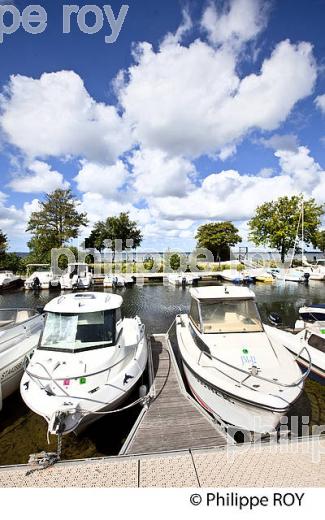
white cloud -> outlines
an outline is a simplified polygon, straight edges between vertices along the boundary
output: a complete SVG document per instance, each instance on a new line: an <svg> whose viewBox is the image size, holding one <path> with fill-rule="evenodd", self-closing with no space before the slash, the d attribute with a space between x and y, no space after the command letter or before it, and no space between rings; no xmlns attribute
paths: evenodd
<svg viewBox="0 0 325 520"><path fill-rule="evenodd" d="M256 37L266 25L269 3L261 0L231 0L227 5L223 12L217 10L215 5L211 3L204 12L201 24L203 29L207 32L210 42L214 44L219 44L230 43L231 45L238 46Z"/></svg>
<svg viewBox="0 0 325 520"><path fill-rule="evenodd" d="M111 166L108 166L84 161L78 174L74 180L76 181L78 190L82 192L92 192L101 194L107 197L114 197L118 196L118 190L123 186L127 179L128 171L124 163L120 160Z"/></svg>
<svg viewBox="0 0 325 520"><path fill-rule="evenodd" d="M315 100L316 105L325 115L325 94L318 96Z"/></svg>
<svg viewBox="0 0 325 520"><path fill-rule="evenodd" d="M117 85L117 91L121 105L125 110L125 115L134 128L135 136L144 148L160 149L170 154L194 157L204 154L226 153L252 129L274 130L286 119L298 101L311 94L316 80L317 70L312 51L312 46L308 43L292 44L288 41L284 41L277 45L271 56L264 61L259 74L251 74L241 79L236 72L237 56L228 48L223 47L216 49L197 39L188 47L173 43L163 44L157 53L149 43L140 44L135 55L136 62L124 76L124 81L120 73Z"/></svg>
<svg viewBox="0 0 325 520"><path fill-rule="evenodd" d="M198 189L190 193L185 198L169 197L152 199L152 207L165 219L189 219L193 221L213 219L243 221L251 218L257 206L267 201L286 195L304 193L308 196L315 197L319 204L324 202L325 172L322 168L310 155L310 151L305 147L300 147L295 151L278 151L274 154L279 160L281 171L280 175L274 176L272 170L262 170L257 176L241 175L237 170L229 170L212 174L205 178Z"/></svg>
<svg viewBox="0 0 325 520"><path fill-rule="evenodd" d="M275 134L266 139L262 137L261 142L265 146L274 150L285 150L296 151L299 145L297 136L293 134Z"/></svg>
<svg viewBox="0 0 325 520"><path fill-rule="evenodd" d="M118 113L115 107L95 102L88 93L80 77L72 71L61 71L54 73L45 73L38 79L19 75L11 76L10 81L1 100L1 107L2 111L1 124L9 142L17 147L30 158L53 156L80 156L90 160L110 163L114 162L119 155L130 147L131 139L129 131L125 123Z"/></svg>
<svg viewBox="0 0 325 520"><path fill-rule="evenodd" d="M70 185L64 178L62 174L56 171L52 170L50 166L46 163L41 161L33 161L28 167L29 174L25 175L20 175L15 178L9 183L9 187L16 192L27 193L39 193L43 192L50 193L58 188L67 189Z"/></svg>
<svg viewBox="0 0 325 520"><path fill-rule="evenodd" d="M17 250L17 247L24 248L26 240L26 225L31 212L35 209L38 203L37 199L31 202L23 204L22 208L18 208L13 204L8 204L8 195L0 191L0 229L8 235L9 243L9 247ZM14 248L13 246L14 241Z"/></svg>
<svg viewBox="0 0 325 520"><path fill-rule="evenodd" d="M147 150L139 150L135 152L129 161L133 168L134 182L134 186L140 196L168 196L173 195L178 196L182 196L193 188L190 178L196 174L195 168L191 162L181 157L168 157L163 151L146 149Z"/></svg>
<svg viewBox="0 0 325 520"><path fill-rule="evenodd" d="M275 156L279 158L279 163L283 174L290 176L293 182L299 187L300 191L303 191L311 195L314 195L314 191L321 183L325 182L325 172L322 168L310 155L310 150L306 147L300 146L297 151L283 150L275 152Z"/></svg>

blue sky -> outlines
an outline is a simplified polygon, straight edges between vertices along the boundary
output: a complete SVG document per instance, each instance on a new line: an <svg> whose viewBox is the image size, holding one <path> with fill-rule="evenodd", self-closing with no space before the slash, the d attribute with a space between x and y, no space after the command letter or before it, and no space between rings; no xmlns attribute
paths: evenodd
<svg viewBox="0 0 325 520"><path fill-rule="evenodd" d="M104 39L110 32L107 20L100 32L92 35L83 34L72 16L71 34L62 34L62 7L66 2L40 2L48 14L48 26L44 33L31 36L22 29L5 37L0 45L1 131L0 172L0 228L8 234L11 250L26 250L26 223L31 211L35 210L44 193L61 186L70 186L90 220L90 225L110 215L126 210L139 222L144 234L144 248L161 250L168 247L188 250L193 248L196 228L207 221L230 219L238 226L245 242L247 238L247 222L258 204L284 194L304 193L324 203L325 181L325 38L324 34L325 0L239 0L221 1L129 0L129 9L117 41L106 45ZM123 3L114 0L110 2L116 17ZM21 12L28 2L16 0L15 5ZM90 25L95 18L87 18ZM98 1L97 6L108 4Z"/></svg>

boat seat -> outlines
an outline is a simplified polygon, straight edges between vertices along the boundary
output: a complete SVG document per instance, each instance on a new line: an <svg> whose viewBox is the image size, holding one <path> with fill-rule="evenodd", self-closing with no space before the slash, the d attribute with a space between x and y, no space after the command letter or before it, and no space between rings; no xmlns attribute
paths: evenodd
<svg viewBox="0 0 325 520"><path fill-rule="evenodd" d="M25 310L22 310L17 312L16 321L16 323L21 323L29 319L29 312Z"/></svg>

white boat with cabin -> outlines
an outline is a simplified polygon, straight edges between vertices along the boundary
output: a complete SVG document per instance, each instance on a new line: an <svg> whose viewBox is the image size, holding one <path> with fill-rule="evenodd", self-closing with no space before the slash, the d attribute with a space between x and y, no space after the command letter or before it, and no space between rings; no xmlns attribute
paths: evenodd
<svg viewBox="0 0 325 520"><path fill-rule="evenodd" d="M78 290L83 289L88 290L93 284L93 276L87 263L79 263L70 263L67 268L66 273L61 276L60 281L60 285L62 290L71 290L76 289Z"/></svg>
<svg viewBox="0 0 325 520"><path fill-rule="evenodd" d="M200 277L196 275L191 274L191 273L182 272L180 273L171 273L167 275L167 279L170 284L176 286L185 286L194 285L199 282Z"/></svg>
<svg viewBox="0 0 325 520"><path fill-rule="evenodd" d="M12 288L17 287L23 283L21 278L20 277L15 275L12 271L4 270L5 271L0 271L0 292L3 291L8 290Z"/></svg>
<svg viewBox="0 0 325 520"><path fill-rule="evenodd" d="M176 325L178 344L186 377L190 388L197 401L215 417L221 418L223 422L243 430L263 434L275 431L280 421L300 395L308 372L303 375L297 363L281 341L274 340L271 327L262 324L255 302L255 294L246 287L220 286L191 289L191 306L189 315L185 314L177 316Z"/></svg>
<svg viewBox="0 0 325 520"><path fill-rule="evenodd" d="M297 267L297 270L301 271L305 273L308 273L309 277L310 281L311 280L325 281L325 269L320 266L310 264L307 259L305 255L302 258L302 266Z"/></svg>
<svg viewBox="0 0 325 520"><path fill-rule="evenodd" d="M125 274L121 275L122 274L106 274L104 278L103 285L105 288L130 286L134 285L135 281L133 277L129 275Z"/></svg>
<svg viewBox="0 0 325 520"><path fill-rule="evenodd" d="M51 268L50 264L27 264L27 277L24 283L25 290L47 290L53 288L59 287L59 278L56 276Z"/></svg>
<svg viewBox="0 0 325 520"><path fill-rule="evenodd" d="M3 400L19 388L19 384L23 373L23 365L25 357L30 355L32 351L36 348L43 326L43 316L39 314L36 310L27 308L17 308L15 309L0 309L0 411L2 407Z"/></svg>
<svg viewBox="0 0 325 520"><path fill-rule="evenodd" d="M20 387L22 397L29 408L46 419L48 423L48 432L52 434L64 434L81 431L89 424L100 418L103 413L114 410L120 407L137 385L146 367L148 354L145 328L138 317L123 319L121 313L122 297L115 294L88 292L69 294L56 298L45 306L46 317L44 330L38 346L23 376Z"/></svg>

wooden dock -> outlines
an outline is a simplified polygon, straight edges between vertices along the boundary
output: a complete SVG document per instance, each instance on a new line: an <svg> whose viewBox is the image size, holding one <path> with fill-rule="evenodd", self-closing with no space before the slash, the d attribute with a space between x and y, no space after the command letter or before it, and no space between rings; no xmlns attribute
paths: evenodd
<svg viewBox="0 0 325 520"><path fill-rule="evenodd" d="M129 436L122 450L122 454L147 454L196 448L225 446L230 440L217 424L199 406L187 393L179 372L176 360L170 343L166 335L151 336L152 366L153 370L152 379L152 390L154 398L148 409L142 415Z"/></svg>

